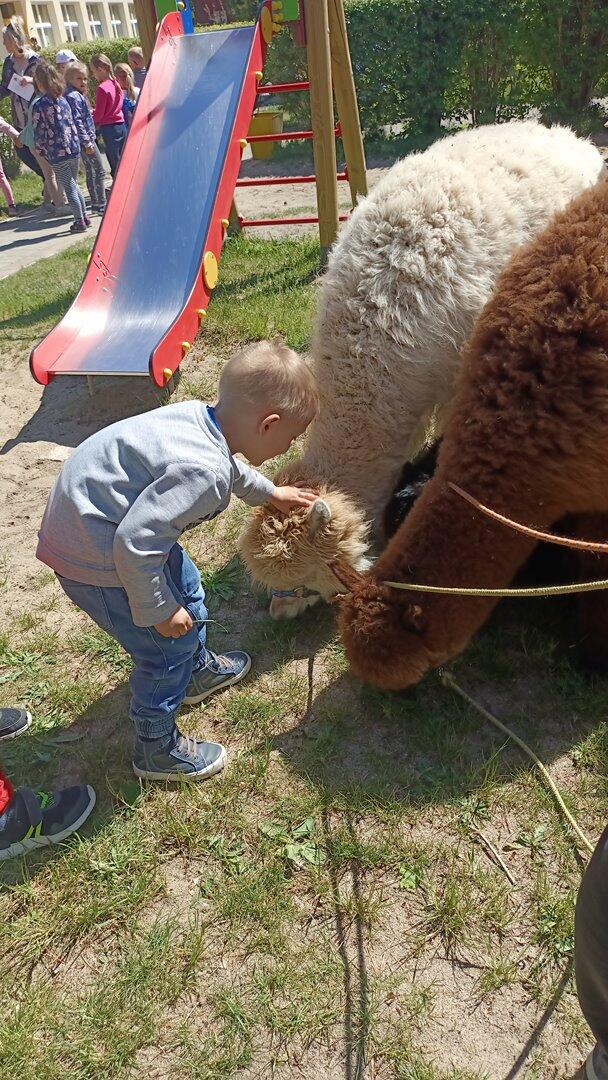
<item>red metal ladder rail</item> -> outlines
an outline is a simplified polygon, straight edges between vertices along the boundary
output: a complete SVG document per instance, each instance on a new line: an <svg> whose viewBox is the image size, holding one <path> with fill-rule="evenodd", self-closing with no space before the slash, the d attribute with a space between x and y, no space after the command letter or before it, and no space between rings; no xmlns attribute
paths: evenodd
<svg viewBox="0 0 608 1080"><path fill-rule="evenodd" d="M312 174L303 176L240 178L236 180L236 188L260 186L274 186L301 183L316 183L316 176ZM318 216L308 216L262 219L245 219L238 215L239 228L270 226L274 225L315 224L319 222ZM312 139L314 134L312 130L248 136L248 143L263 142L303 141ZM291 83L269 84L258 87L258 95L269 95L279 93L290 93L298 91L307 91L311 88L309 80ZM348 181L347 169L337 174L337 181ZM338 122L334 128L334 136L338 139L342 133ZM348 215L340 215L338 221L347 221Z"/></svg>

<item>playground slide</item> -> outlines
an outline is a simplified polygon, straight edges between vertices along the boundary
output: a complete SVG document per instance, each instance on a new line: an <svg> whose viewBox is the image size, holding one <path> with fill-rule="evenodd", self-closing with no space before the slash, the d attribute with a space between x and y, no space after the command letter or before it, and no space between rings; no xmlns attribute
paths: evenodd
<svg viewBox="0 0 608 1080"><path fill-rule="evenodd" d="M31 353L32 376L44 385L57 374L150 375L158 386L164 385L178 366L189 343L193 341L215 283L224 230L221 220L228 218L242 152L240 141L246 137L256 98L256 71L262 70L265 47L259 24L198 34L184 32L180 13L172 12L164 17L103 222L79 293L63 319Z"/></svg>

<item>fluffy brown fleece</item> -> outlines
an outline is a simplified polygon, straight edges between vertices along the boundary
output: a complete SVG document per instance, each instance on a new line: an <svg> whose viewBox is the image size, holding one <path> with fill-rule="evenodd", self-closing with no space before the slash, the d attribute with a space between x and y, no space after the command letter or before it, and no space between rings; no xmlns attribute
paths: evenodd
<svg viewBox="0 0 608 1080"><path fill-rule="evenodd" d="M341 632L353 672L384 689L401 689L418 681L427 671L460 653L495 605L495 599L450 597L394 590L379 584L387 580L454 586L506 587L531 552L534 542L486 518L447 488L448 479L504 515L546 530L564 515L600 515L608 511L608 183L601 181L571 204L539 237L515 255L499 279L495 293L482 312L463 358L462 374L440 452L436 471L411 513L371 571L353 582L353 595L342 604ZM587 632L592 632L600 609L607 607L605 596L589 600ZM608 538L597 516L594 529ZM600 562L594 562L595 576L599 577Z"/></svg>

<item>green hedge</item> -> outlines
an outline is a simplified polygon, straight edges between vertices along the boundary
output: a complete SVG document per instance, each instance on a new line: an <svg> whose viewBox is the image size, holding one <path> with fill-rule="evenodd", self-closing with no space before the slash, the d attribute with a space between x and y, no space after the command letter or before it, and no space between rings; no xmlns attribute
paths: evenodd
<svg viewBox="0 0 608 1080"><path fill-rule="evenodd" d="M388 126L403 126L410 137L437 137L442 121L483 123L523 116L535 107L546 121L562 120L584 131L597 127L598 118L588 102L595 95L608 92L608 13L605 0L345 0L350 45L363 129L371 138ZM284 32L270 46L266 72L271 79L306 75L305 56ZM301 95L285 101L291 117L299 123L307 118L307 103Z"/></svg>
<svg viewBox="0 0 608 1080"><path fill-rule="evenodd" d="M92 56L96 54L106 54L114 66L117 62L128 62L128 53L129 49L140 44L138 39L129 37L107 40L98 38L92 41L78 42L72 42L65 46L70 48L80 61L88 65ZM57 46L40 49L41 56L53 63L58 50ZM89 78L89 96L93 102L95 99L96 81Z"/></svg>
<svg viewBox="0 0 608 1080"><path fill-rule="evenodd" d="M535 107L546 121L562 120L585 132L599 125L599 115L589 104L592 96L608 92L608 16L606 0L344 0L362 124L366 136L373 138L386 128L402 129L413 146L437 137L450 124L493 122L523 116ZM268 51L265 75L271 82L306 78L306 55L285 31L275 38ZM126 39L75 43L72 50L87 64L93 52L105 52L114 62L127 59L128 48L136 41ZM290 124L309 125L308 94L293 94L281 97ZM257 9L257 0L231 0L234 18L251 19ZM3 158L10 169L13 164L10 146L3 141ZM45 49L42 54L53 60L55 50ZM0 113L8 116L6 103L0 104Z"/></svg>

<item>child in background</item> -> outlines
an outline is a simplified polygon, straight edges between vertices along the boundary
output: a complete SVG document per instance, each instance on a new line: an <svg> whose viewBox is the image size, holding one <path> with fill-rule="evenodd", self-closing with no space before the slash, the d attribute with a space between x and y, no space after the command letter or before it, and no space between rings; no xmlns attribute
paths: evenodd
<svg viewBox="0 0 608 1080"><path fill-rule="evenodd" d="M56 53L55 60L55 66L62 76L65 78L65 72L68 65L72 63L77 62L77 58L73 51L67 48L63 48Z"/></svg>
<svg viewBox="0 0 608 1080"><path fill-rule="evenodd" d="M115 177L127 132L122 110L124 95L114 75L112 63L105 54L96 54L91 58L90 69L94 79L98 82L95 107L93 111L93 119L103 138L106 153L113 179Z"/></svg>
<svg viewBox="0 0 608 1080"><path fill-rule="evenodd" d="M117 81L121 88L124 94L123 107L123 114L126 126L130 128L136 103L140 93L139 89L135 86L133 78L133 73L129 65L125 63L118 63L115 67L115 73Z"/></svg>
<svg viewBox="0 0 608 1080"><path fill-rule="evenodd" d="M84 232L90 224L82 194L76 181L80 156L80 142L69 104L63 95L64 83L56 69L45 61L40 61L34 70L34 83L41 96L34 104L32 111L32 122L36 150L52 165L58 181L64 191L74 218L70 231L76 233Z"/></svg>
<svg viewBox="0 0 608 1080"><path fill-rule="evenodd" d="M105 180L105 172L101 155L96 143L95 125L87 96L87 69L84 64L77 61L66 66L65 75L66 85L65 96L69 104L80 141L82 161L85 169L86 181L90 199L92 212L103 215L106 207Z"/></svg>
<svg viewBox="0 0 608 1080"><path fill-rule="evenodd" d="M1 156L0 159L0 189L3 193L7 202L9 216L17 216L17 210L12 190L9 182L4 170ZM7 121L0 117L0 135L4 135L10 139L13 144L17 143L19 133L16 128L12 127Z"/></svg>
<svg viewBox="0 0 608 1080"><path fill-rule="evenodd" d="M145 66L143 51L140 47L131 47L128 52L128 62L133 72L134 83L137 89L141 90L148 70Z"/></svg>
<svg viewBox="0 0 608 1080"><path fill-rule="evenodd" d="M253 506L268 502L280 512L311 506L317 496L296 487L279 487L234 455L241 454L256 466L287 451L293 440L303 433L318 411L318 394L313 376L301 358L285 346L263 341L245 349L226 364L219 381L219 403L214 408L196 400L166 406L119 421L88 438L71 454L52 489L40 529L37 557L53 569L66 596L118 642L133 659L130 715L135 727L133 766L137 776L152 779L205 779L222 770L225 762L224 746L184 736L177 727L176 714L182 703L195 704L242 680L250 669L251 658L241 650L218 656L207 648L205 596L197 567L178 542L183 531L226 510L232 494Z"/></svg>

